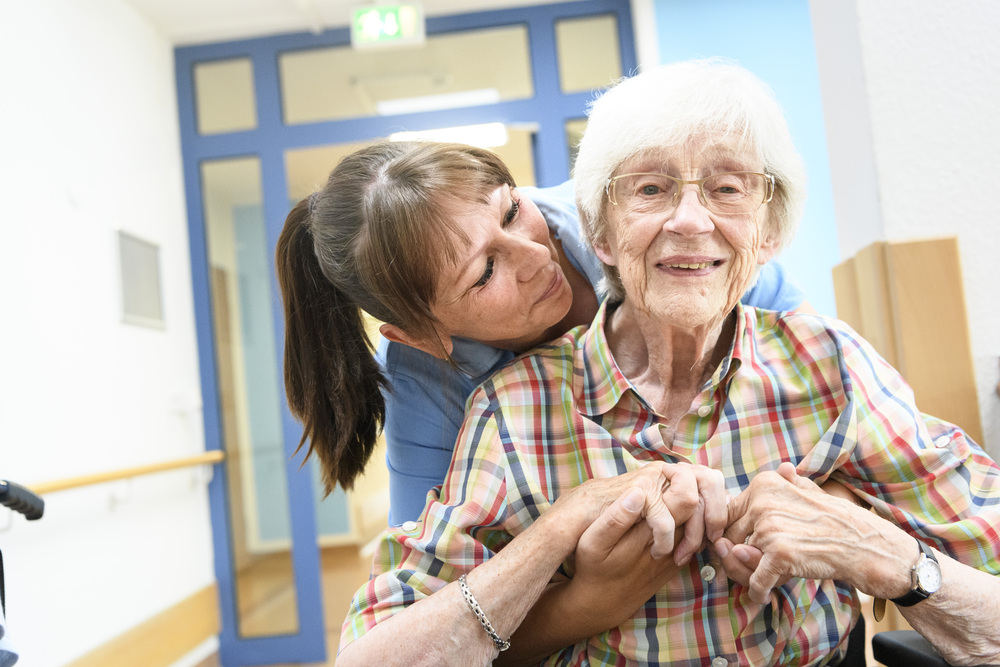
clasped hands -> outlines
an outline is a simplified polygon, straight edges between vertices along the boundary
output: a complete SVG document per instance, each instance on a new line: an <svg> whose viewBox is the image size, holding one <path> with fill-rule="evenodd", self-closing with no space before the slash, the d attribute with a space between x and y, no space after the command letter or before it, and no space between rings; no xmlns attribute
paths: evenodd
<svg viewBox="0 0 1000 667"><path fill-rule="evenodd" d="M574 584L608 609L608 620L622 622L683 568L698 551L710 546L716 553L727 577L749 587L751 599L762 604L770 598L772 589L795 577L818 579L848 579L859 540L865 539L865 512L859 509L846 489L830 481L822 488L807 478L798 476L792 463L782 463L777 471L759 473L746 490L734 497L727 494L721 472L700 465L651 463L640 469L609 480L591 480L580 489L604 505L580 538L572 564Z"/></svg>

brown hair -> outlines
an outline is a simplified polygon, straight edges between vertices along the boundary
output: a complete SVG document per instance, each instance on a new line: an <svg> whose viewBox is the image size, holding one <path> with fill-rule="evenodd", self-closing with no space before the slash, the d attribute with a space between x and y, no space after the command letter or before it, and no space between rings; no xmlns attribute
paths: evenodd
<svg viewBox="0 0 1000 667"><path fill-rule="evenodd" d="M386 410L381 390L390 388L373 355L373 347L365 331L362 310L378 320L397 326L413 336L437 340L436 321L431 311L436 289L436 268L444 261L455 261L455 236L466 238L448 214L465 205L486 203L494 188L514 182L504 163L490 151L458 144L383 141L349 155L333 171L323 189L298 203L288 215L276 249L277 274L284 303L285 325L284 378L289 407L304 428L299 448L309 440L307 455L318 455L327 494L338 484L348 490L361 474L375 446Z"/></svg>

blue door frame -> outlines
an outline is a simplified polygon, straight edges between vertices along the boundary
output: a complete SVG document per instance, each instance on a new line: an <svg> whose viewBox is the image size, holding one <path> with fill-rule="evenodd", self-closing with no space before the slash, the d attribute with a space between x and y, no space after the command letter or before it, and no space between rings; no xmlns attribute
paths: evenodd
<svg viewBox="0 0 1000 667"><path fill-rule="evenodd" d="M452 110L291 125L283 124L277 60L281 52L348 45L351 39L346 28L316 34L306 33L176 48L175 60L200 372L207 450L223 448L212 323L211 301L200 166L203 161L249 156L259 157L267 241L272 254L288 210L284 153L291 149L376 139L402 127L415 130L493 122L509 124L532 123L538 127L534 146L537 185L552 186L568 179L570 164L564 123L583 117L592 92L565 94L560 92L555 33L557 19L614 14L617 19L623 73L636 70L636 60L629 0L583 0L572 2L427 19L427 35L519 24L527 24L535 95L529 99ZM255 638L240 638L237 628L235 582L232 566L225 468L220 465L209 489L221 621L220 656L224 666L323 661L327 653L313 487L299 457L293 455L302 432L284 404L282 421L291 525L292 553L299 625L298 634ZM254 130L201 136L197 130L193 71L198 63L246 57L252 62L258 123ZM273 316L277 360L283 358L283 322L274 269L271 265Z"/></svg>

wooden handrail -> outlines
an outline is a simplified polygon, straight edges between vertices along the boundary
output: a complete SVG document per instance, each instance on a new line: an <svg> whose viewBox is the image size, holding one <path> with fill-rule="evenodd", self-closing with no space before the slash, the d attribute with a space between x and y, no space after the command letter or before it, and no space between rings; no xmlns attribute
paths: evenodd
<svg viewBox="0 0 1000 667"><path fill-rule="evenodd" d="M90 485L156 473L179 468L218 463L224 460L225 454L220 450L211 450L199 455L152 464L59 480L31 485L30 490L39 495Z"/></svg>

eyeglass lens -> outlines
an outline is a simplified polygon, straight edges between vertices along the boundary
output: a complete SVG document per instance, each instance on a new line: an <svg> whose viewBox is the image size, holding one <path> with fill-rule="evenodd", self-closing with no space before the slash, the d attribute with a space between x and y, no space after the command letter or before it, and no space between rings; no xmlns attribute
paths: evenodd
<svg viewBox="0 0 1000 667"><path fill-rule="evenodd" d="M612 201L634 212L661 211L673 208L678 203L682 186L689 183L700 184L700 196L706 207L715 212L726 214L744 214L757 210L766 198L768 181L766 175L750 172L717 173L700 181L685 181L661 174L628 174L615 178L612 182Z"/></svg>

